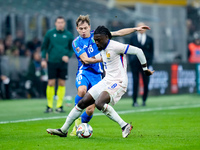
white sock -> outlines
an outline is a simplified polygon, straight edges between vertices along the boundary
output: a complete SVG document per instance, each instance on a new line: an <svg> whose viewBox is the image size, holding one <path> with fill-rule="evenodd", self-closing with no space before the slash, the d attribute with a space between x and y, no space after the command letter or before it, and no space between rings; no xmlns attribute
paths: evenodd
<svg viewBox="0 0 200 150"><path fill-rule="evenodd" d="M67 133L69 128L70 128L71 124L81 115L82 111L83 110L76 105L70 112L68 115L64 124L61 128L61 131L65 133Z"/></svg>
<svg viewBox="0 0 200 150"><path fill-rule="evenodd" d="M118 114L113 108L113 107L107 104L104 104L102 111L104 114L112 120L116 122L120 125L121 128L125 126L127 124Z"/></svg>

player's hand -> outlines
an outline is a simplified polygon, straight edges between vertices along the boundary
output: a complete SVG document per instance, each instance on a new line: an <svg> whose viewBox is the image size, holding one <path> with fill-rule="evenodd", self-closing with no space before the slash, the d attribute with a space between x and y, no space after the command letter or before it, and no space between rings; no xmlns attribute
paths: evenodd
<svg viewBox="0 0 200 150"><path fill-rule="evenodd" d="M42 68L47 68L47 64L46 60L42 60L41 63Z"/></svg>
<svg viewBox="0 0 200 150"><path fill-rule="evenodd" d="M63 61L66 63L68 63L69 59L69 57L67 56L63 56L62 58L62 62Z"/></svg>
<svg viewBox="0 0 200 150"><path fill-rule="evenodd" d="M149 70L145 70L144 73L147 77L148 76L152 75L155 71L151 71L148 69Z"/></svg>
<svg viewBox="0 0 200 150"><path fill-rule="evenodd" d="M141 27L136 27L136 29L137 31L150 30L150 27L148 26L139 26Z"/></svg>

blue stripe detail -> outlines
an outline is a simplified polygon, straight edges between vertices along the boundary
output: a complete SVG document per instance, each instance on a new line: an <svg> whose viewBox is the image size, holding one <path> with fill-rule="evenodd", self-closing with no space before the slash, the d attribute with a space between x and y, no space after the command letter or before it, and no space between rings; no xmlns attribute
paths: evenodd
<svg viewBox="0 0 200 150"><path fill-rule="evenodd" d="M126 54L130 45L128 45L124 53L125 54Z"/></svg>
<svg viewBox="0 0 200 150"><path fill-rule="evenodd" d="M105 49L104 50L106 49L110 42L110 38Z"/></svg>
<svg viewBox="0 0 200 150"><path fill-rule="evenodd" d="M123 68L124 67L123 56L121 53L120 57Z"/></svg>

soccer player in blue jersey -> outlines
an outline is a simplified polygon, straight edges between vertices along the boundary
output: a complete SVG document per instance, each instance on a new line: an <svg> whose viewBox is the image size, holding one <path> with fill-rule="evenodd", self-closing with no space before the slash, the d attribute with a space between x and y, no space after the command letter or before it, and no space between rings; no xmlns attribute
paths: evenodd
<svg viewBox="0 0 200 150"><path fill-rule="evenodd" d="M79 35L77 38L75 38L72 44L75 53L78 60L78 70L76 76L76 86L78 90L78 93L75 98L75 106L80 101L89 89L100 81L101 81L103 72L102 64L96 58L96 60L91 58L93 57L99 53L98 48L93 38L94 34L94 31L91 31L91 29L89 15L85 16L81 15L77 18L76 23L76 28ZM87 107L85 112L81 115L81 117L76 120L72 131L69 135L74 136L76 135L76 129L78 125L82 122L83 123L87 123L91 120L95 108L94 104ZM112 36L123 36L131 33L135 31L146 29L150 29L149 28L148 26L143 26L139 27L122 29L114 32L111 32Z"/></svg>

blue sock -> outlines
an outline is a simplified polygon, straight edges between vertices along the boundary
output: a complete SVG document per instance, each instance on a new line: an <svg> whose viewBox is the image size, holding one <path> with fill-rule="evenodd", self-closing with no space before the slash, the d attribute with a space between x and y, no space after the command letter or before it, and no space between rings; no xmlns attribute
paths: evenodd
<svg viewBox="0 0 200 150"><path fill-rule="evenodd" d="M83 97L81 97L77 95L76 94L75 101L75 107L78 103Z"/></svg>
<svg viewBox="0 0 200 150"><path fill-rule="evenodd" d="M81 116L81 119L82 123L87 123L92 119L93 115L92 116L88 116L85 110L84 112Z"/></svg>

